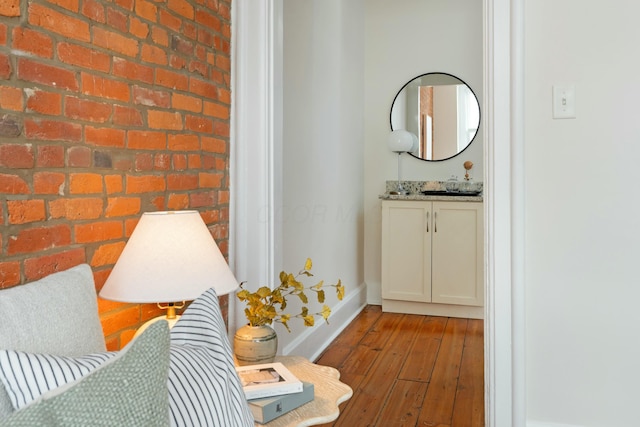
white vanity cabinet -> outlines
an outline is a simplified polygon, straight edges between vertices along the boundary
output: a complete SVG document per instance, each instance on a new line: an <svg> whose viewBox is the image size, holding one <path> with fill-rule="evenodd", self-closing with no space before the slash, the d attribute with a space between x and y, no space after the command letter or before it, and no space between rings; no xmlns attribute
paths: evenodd
<svg viewBox="0 0 640 427"><path fill-rule="evenodd" d="M482 318L484 293L483 278L483 213L482 202L458 201L430 201L382 200L382 264L381 268L383 311L475 318Z"/></svg>

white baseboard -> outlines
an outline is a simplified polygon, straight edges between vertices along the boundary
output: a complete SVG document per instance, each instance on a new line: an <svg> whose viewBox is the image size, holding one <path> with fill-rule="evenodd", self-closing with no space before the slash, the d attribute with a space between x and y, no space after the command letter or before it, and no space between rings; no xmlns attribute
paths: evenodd
<svg viewBox="0 0 640 427"><path fill-rule="evenodd" d="M354 291L350 291L341 302L333 307L331 315L329 319L330 325L323 322L318 322L313 328L308 328L282 350L282 355L296 355L305 357L312 361L316 360L328 346L364 308L366 305L366 286L362 284Z"/></svg>
<svg viewBox="0 0 640 427"><path fill-rule="evenodd" d="M528 427L584 427L584 426L569 424L556 423L548 422L537 421L531 420L527 420L526 425Z"/></svg>

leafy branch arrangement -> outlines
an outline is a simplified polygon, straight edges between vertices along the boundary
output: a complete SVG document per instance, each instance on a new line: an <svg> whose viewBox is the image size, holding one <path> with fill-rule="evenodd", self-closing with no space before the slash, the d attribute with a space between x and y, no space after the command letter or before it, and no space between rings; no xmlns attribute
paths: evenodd
<svg viewBox="0 0 640 427"><path fill-rule="evenodd" d="M245 314L251 326L271 325L274 321L282 323L290 333L288 322L293 317L302 318L305 326L314 326L315 315L320 315L327 323L331 310L325 303L324 281L320 281L316 284L308 287L298 280L301 276L313 277L310 271L312 267L312 260L307 258L304 268L296 275L282 271L279 276L281 284L273 290L266 286L260 287L255 293L242 288L243 282L240 286L242 290L237 293L239 300L246 303ZM301 312L295 315L288 314L284 312L287 306L287 298L293 296L298 297L303 304ZM318 303L324 304L321 312L310 313L307 305L309 301L305 291L315 292ZM335 287L338 300L342 300L345 290L340 278L336 284L326 286Z"/></svg>

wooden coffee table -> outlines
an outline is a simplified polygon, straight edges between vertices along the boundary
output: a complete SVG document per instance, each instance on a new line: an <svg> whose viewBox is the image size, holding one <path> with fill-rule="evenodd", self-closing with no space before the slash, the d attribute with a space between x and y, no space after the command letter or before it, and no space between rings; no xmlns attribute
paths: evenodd
<svg viewBox="0 0 640 427"><path fill-rule="evenodd" d="M339 404L349 399L353 393L351 387L339 381L340 373L334 368L315 364L303 357L295 356L278 356L274 361L283 363L293 374L301 380L314 384L314 400L299 407L279 417L264 425L270 427L306 427L329 422L335 420L339 414ZM263 424L256 423L256 426L263 426Z"/></svg>

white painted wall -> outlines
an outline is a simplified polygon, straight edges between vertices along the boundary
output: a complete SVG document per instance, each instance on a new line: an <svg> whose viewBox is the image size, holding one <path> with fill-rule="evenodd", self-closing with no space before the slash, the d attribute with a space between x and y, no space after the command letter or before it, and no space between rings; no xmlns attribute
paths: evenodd
<svg viewBox="0 0 640 427"><path fill-rule="evenodd" d="M389 113L392 102L398 90L408 81L418 75L429 72L445 72L455 75L464 81L473 89L482 105L483 99L483 55L482 0L425 1L421 0L404 0L391 2L384 0L366 0L365 5L364 137L364 273L367 286L367 302L375 304L381 304L380 269L380 228L381 216L379 195L385 191L385 181L397 179L397 155L387 150L387 138L389 131ZM461 179L465 173L463 162L470 159L475 164L472 173L476 180L483 180L483 162L482 124L477 138L464 153L452 159L439 162L425 162L406 155L402 156L402 180L447 180L453 173Z"/></svg>
<svg viewBox="0 0 640 427"><path fill-rule="evenodd" d="M527 395L527 408L530 425L640 426L637 407L640 352L638 337L640 317L637 303L640 299L638 273L640 222L637 184L640 153L640 121L638 117L640 94L640 57L636 54L640 31L637 21L640 3L630 0L613 0L599 8L578 0L525 2L525 123L526 225ZM577 119L553 120L551 116L552 85L572 82L576 87Z"/></svg>
<svg viewBox="0 0 640 427"><path fill-rule="evenodd" d="M364 27L363 0L284 0L283 120L282 207L277 213L282 232L282 268L295 273L302 268L307 257L312 257L314 278L305 281L312 285L322 278L328 284L341 279L346 288L346 300L339 304L332 287L327 289L327 302L333 310L331 325L311 330L303 327L300 318L290 321L293 331L290 335L277 324L281 352L316 356L323 339L336 334L343 320L355 315L365 302L363 266L363 122ZM296 307L295 301L290 301L291 307ZM320 309L317 303L311 306Z"/></svg>

